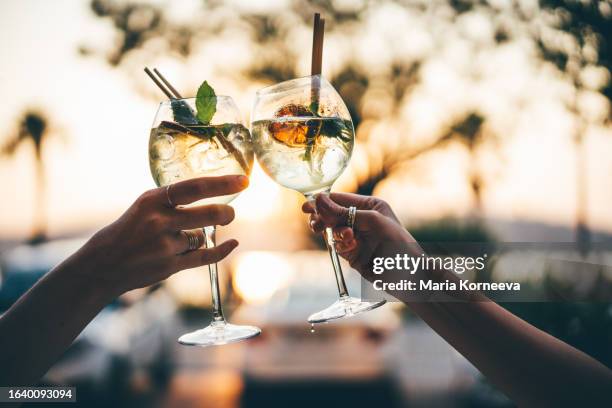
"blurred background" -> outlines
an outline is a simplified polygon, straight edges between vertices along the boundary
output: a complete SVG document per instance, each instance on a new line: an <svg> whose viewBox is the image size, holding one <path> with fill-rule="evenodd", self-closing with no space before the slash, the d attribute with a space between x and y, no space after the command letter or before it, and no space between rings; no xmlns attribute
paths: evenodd
<svg viewBox="0 0 612 408"><path fill-rule="evenodd" d="M323 71L349 106L358 139L351 163L334 189L375 195L388 201L416 238L431 241L506 242L574 242L579 256L590 260L593 244L612 242L612 112L612 1L459 0L171 1L25 1L0 3L0 32L5 40L0 53L0 123L0 173L3 182L0 206L0 310L5 310L36 280L82 244L95 231L118 217L142 191L155 187L148 168L147 147L151 123L162 96L142 71L144 66L157 67L185 96L193 96L204 78L220 93L233 96L247 124L255 90L273 83L309 74L314 11L326 18ZM264 334L249 342L207 349L182 348L174 340L183 332L207 324L211 314L207 269L182 271L160 286L128 293L108 307L91 323L42 383L78 386L79 406L225 407L343 405L502 407L513 405L452 348L401 305L392 304L360 317L311 329L304 319L336 298L333 273L320 239L310 234L300 210L301 195L277 186L256 166L249 189L233 202L238 219L218 234L237 238L242 245L220 265L224 303L233 322L260 325ZM547 302L504 305L531 322L612 366L612 309L607 302L578 303ZM555 283L543 265L537 283L523 273L524 282L544 290ZM610 277L602 271L583 291L610 288ZM359 293L359 276L348 270L349 288Z"/></svg>

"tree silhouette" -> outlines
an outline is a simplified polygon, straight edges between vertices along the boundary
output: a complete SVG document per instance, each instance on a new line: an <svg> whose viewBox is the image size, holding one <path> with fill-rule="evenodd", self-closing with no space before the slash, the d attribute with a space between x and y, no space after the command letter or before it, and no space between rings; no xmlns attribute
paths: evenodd
<svg viewBox="0 0 612 408"><path fill-rule="evenodd" d="M470 157L470 168L466 176L468 184L474 198L474 208L476 216L482 216L483 200L482 195L486 178L476 164L476 160L485 141L496 140L496 135L484 130L485 117L481 113L474 111L470 111L458 117L447 126L434 141L427 145L416 148L406 148L396 149L385 155L383 159L383 165L379 171L371 174L369 178L359 185L358 194L371 194L378 183L387 177L401 166L429 152L447 147L450 143L457 142L465 147Z"/></svg>
<svg viewBox="0 0 612 408"><path fill-rule="evenodd" d="M484 139L483 126L485 119L479 112L469 112L463 117L449 127L449 128L438 141L438 144L454 141L458 141L465 146L470 156L470 169L468 175L468 182L474 197L477 216L482 214L482 190L484 186L484 177L475 163L479 148Z"/></svg>
<svg viewBox="0 0 612 408"><path fill-rule="evenodd" d="M612 117L610 106L612 102L612 82L609 78L612 68L612 5L608 2L592 1L577 1L543 0L541 6L558 16L554 29L570 35L573 40L572 47L561 47L551 41L546 32L539 30L534 32L542 60L552 64L567 77L573 86L574 91L572 96L567 102L567 108L575 117L574 136L576 155L576 240L582 253L589 251L590 237L587 217L588 199L586 165L588 158L584 143L589 122L580 104L580 97L589 92L598 92L608 99L608 111L605 120L609 122ZM608 79L604 83L593 86L583 79L584 71L591 67L600 67L607 71Z"/></svg>
<svg viewBox="0 0 612 408"><path fill-rule="evenodd" d="M42 242L46 240L47 223L45 210L46 192L46 179L44 169L43 150L43 146L48 137L48 121L43 113L33 110L27 110L18 122L18 127L15 133L9 137L0 151L2 155L9 156L13 156L20 146L31 143L34 150L36 171L35 211L33 227L29 240L30 243L34 244Z"/></svg>
<svg viewBox="0 0 612 408"><path fill-rule="evenodd" d="M565 101L566 109L574 118L573 140L575 145L576 159L576 200L575 233L576 241L582 253L587 253L590 243L590 234L588 226L588 199L586 165L588 158L584 144L588 126L609 125L612 115L612 81L610 77L612 70L612 4L608 1L584 0L541 0L535 10L519 2L513 2L514 13L526 27L534 43L542 63L554 67L571 86L573 91L570 97ZM607 100L607 112L600 118L590 119L581 103L581 97L597 92ZM510 34L501 23L497 28L497 35L500 40L507 41ZM599 71L601 81L591 81L586 78L588 71ZM489 8L494 13L496 8L487 2L473 2ZM458 5L456 9L463 7Z"/></svg>
<svg viewBox="0 0 612 408"><path fill-rule="evenodd" d="M581 92L589 90L581 79L584 67L602 67L610 74L610 41L612 37L609 2L544 0L537 3L512 2L506 5L486 0L443 0L422 3L393 0L348 3L338 10L330 0L295 1L266 11L239 10L220 1L203 2L192 18L185 20L170 19L157 4L115 2L111 0L92 0L90 4L94 15L112 22L118 39L112 52L103 56L109 64L131 70L136 64L123 64L126 56L134 54L145 60L155 56L156 51L181 57L190 56L195 41L207 42L229 29L249 38L255 56L247 68L235 73L236 77L270 84L305 74L300 71L299 61L306 53L290 41L298 31L310 31L313 10L321 12L326 17L326 38L341 37L352 38L365 28L369 17L382 7L399 7L410 13L415 20L428 22L425 29L433 47L422 55L403 55L402 48L386 47L385 51L392 54L392 62L386 71L368 69L351 60L351 52L346 60L338 62L329 78L345 101L354 120L358 136L367 144L371 127L361 127L366 120L377 122L390 121L402 122L401 108L411 102L413 92L422 82L421 73L427 64L446 52L450 38L458 38L465 42L471 63L464 72L459 67L455 73L465 80L477 83L481 74L477 61L487 57L486 53L515 40L524 48L525 33L534 49L540 53L541 61L554 64L562 73L568 73L577 97L568 105L577 122L576 139L578 186L577 234L579 241L587 241L585 178L581 163L586 161L580 149L587 124L577 102ZM461 142L473 158L485 140L496 138L492 131L482 132L482 125L492 119L486 107L477 103L451 111L441 120L452 124L438 133L434 141L424 146L415 146L403 142L412 135L406 134L390 135L384 140L385 146L367 145L367 153L382 159L382 166L367 166L369 174L359 176L357 192L371 194L379 183L410 161L433 149L444 149L452 141ZM493 27L487 38L473 38L462 30L459 18L468 13L483 14ZM364 95L373 90L390 96L389 110L378 117L364 117L373 114L364 111ZM466 180L474 196L475 210L481 210L485 176L473 167L468 170ZM609 80L597 90L609 100L612 92ZM568 35L575 39L574 45L568 48L563 40ZM518 105L516 110L507 110L503 115L514 114L521 110ZM350 44L350 52L359 49L360 44ZM224 74L232 71L232 67L222 66ZM154 40L155 48L146 45ZM457 118L457 112L464 112L463 116Z"/></svg>

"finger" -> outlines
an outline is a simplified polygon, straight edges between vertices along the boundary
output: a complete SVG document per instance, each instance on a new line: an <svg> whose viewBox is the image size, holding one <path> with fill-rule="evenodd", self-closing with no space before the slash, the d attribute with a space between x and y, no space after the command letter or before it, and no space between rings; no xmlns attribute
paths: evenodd
<svg viewBox="0 0 612 408"><path fill-rule="evenodd" d="M215 247L195 250L177 256L179 269L186 269L218 262L224 258L238 246L238 241L231 239Z"/></svg>
<svg viewBox="0 0 612 408"><path fill-rule="evenodd" d="M328 194L317 194L316 199L317 214L320 221L327 227L346 226L348 221L348 208L340 206L335 202L331 200ZM380 225L380 220L383 216L378 212L374 210L357 210L353 225L353 231L369 230Z"/></svg>
<svg viewBox="0 0 612 408"><path fill-rule="evenodd" d="M205 241L205 237L204 232L202 228L198 228L190 230L181 231L175 235L174 241L176 242L175 247L175 254L181 254L185 253L190 250L198 249L204 245ZM191 248L190 245L195 245L195 248ZM194 237L196 241L192 242Z"/></svg>
<svg viewBox="0 0 612 408"><path fill-rule="evenodd" d="M313 221L310 225L311 230L315 233L320 233L324 231L326 227L325 228L325 224L321 221Z"/></svg>
<svg viewBox="0 0 612 408"><path fill-rule="evenodd" d="M330 197L333 201L341 206L345 207L354 206L359 210L368 210L372 209L372 203L374 199L370 196L366 196L357 194L349 193L337 193L333 192L335 193L330 193Z"/></svg>
<svg viewBox="0 0 612 408"><path fill-rule="evenodd" d="M312 214L316 213L316 210L314 202L309 200L310 201L305 201L302 206L302 211L305 213Z"/></svg>
<svg viewBox="0 0 612 408"><path fill-rule="evenodd" d="M210 177L203 177L186 180L171 185L166 192L166 188L160 188L160 201L167 206L168 200L175 205L185 205L206 198L221 196L238 193L247 187L249 182L247 177L243 175L226 175L228 176Z"/></svg>
<svg viewBox="0 0 612 408"><path fill-rule="evenodd" d="M335 202L326 194L319 194L316 198L317 213L323 223L328 227L346 226L348 221L348 208L341 206ZM357 210L356 213L353 225L353 230L368 229L377 224L376 222L380 214L373 210Z"/></svg>
<svg viewBox="0 0 612 408"><path fill-rule="evenodd" d="M356 231L368 231L374 229L380 228L382 221L385 217L376 210L357 210L355 216L353 224L353 233Z"/></svg>
<svg viewBox="0 0 612 408"><path fill-rule="evenodd" d="M357 247L357 241L354 239L351 240L346 242L341 242L336 245L336 249L339 254L343 255L352 251L356 249Z"/></svg>
<svg viewBox="0 0 612 408"><path fill-rule="evenodd" d="M345 227L337 227L333 229L333 236L335 241L338 242L347 242L353 239L354 238L353 231L350 227L349 227L343 226Z"/></svg>
<svg viewBox="0 0 612 408"><path fill-rule="evenodd" d="M206 226L223 225L229 224L235 217L235 211L230 205L212 204L202 206L178 208L171 212L170 224L173 229L177 230L181 230Z"/></svg>
<svg viewBox="0 0 612 408"><path fill-rule="evenodd" d="M330 198L335 202L341 206L347 207L354 206L358 210L374 210L391 219L400 225L400 222L389 205L383 200L374 197L348 193L331 193Z"/></svg>
<svg viewBox="0 0 612 408"><path fill-rule="evenodd" d="M399 224L400 223L396 216L386 202L374 197L348 193L331 193L330 198L340 206L347 207L353 206L356 207L357 211L356 215L360 217L362 226L369 228L378 224L381 219L375 212L394 221ZM358 224L356 220L354 224Z"/></svg>
<svg viewBox="0 0 612 408"><path fill-rule="evenodd" d="M311 214L309 218L309 227L312 231L316 233L321 232L325 229L325 224L321 221L319 216L315 214Z"/></svg>
<svg viewBox="0 0 612 408"><path fill-rule="evenodd" d="M317 212L327 227L334 227L340 225L346 225L348 217L348 208L340 206L336 202L332 201L328 194L318 194L316 197L316 206Z"/></svg>

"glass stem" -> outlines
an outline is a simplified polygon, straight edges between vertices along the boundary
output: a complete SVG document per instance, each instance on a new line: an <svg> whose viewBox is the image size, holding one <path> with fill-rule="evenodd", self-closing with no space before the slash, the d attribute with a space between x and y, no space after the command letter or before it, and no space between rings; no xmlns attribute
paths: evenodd
<svg viewBox="0 0 612 408"><path fill-rule="evenodd" d="M225 323L222 309L218 276L217 264L215 263L208 264L211 284L211 291L213 310L213 323ZM204 229L206 240L206 248L212 248L215 246L215 236L216 230L215 226L204 227Z"/></svg>
<svg viewBox="0 0 612 408"><path fill-rule="evenodd" d="M332 228L327 227L323 233L328 249L329 253L332 263L335 274L339 295L341 299L349 296L339 258L335 248L335 242L333 238L333 233Z"/></svg>
<svg viewBox="0 0 612 408"><path fill-rule="evenodd" d="M322 234L326 244L330 256L334 271L338 289L339 295L341 299L348 297L349 295L344 278L343 273L340 262L339 256L335 248L335 241L334 241L332 228L327 227ZM306 198L310 201L314 203L315 198L316 194L306 194ZM330 190L326 190L320 194L329 194ZM316 211L316 204L315 209Z"/></svg>

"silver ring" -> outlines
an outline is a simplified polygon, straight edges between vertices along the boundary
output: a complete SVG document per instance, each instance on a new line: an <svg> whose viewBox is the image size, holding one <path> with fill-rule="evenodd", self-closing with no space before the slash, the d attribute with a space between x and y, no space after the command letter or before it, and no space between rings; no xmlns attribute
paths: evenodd
<svg viewBox="0 0 612 408"><path fill-rule="evenodd" d="M188 247L186 251L186 252L193 251L200 248L203 244L203 240L201 236L197 232L189 230L185 230L187 231L181 231L181 232L187 239L188 243Z"/></svg>
<svg viewBox="0 0 612 408"><path fill-rule="evenodd" d="M169 208L175 208L176 206L172 201L170 195L170 187L173 185L171 184L170 184L166 186L165 190L166 194L167 202Z"/></svg>
<svg viewBox="0 0 612 408"><path fill-rule="evenodd" d="M350 206L348 210L347 220L347 224L351 229L353 228L356 216L356 212L357 210L355 206Z"/></svg>

